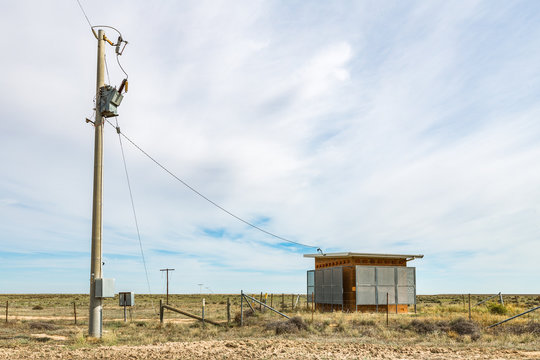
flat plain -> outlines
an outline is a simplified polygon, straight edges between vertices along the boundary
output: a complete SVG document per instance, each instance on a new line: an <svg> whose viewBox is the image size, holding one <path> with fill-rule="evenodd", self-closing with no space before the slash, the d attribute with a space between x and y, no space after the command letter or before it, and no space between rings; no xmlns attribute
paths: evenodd
<svg viewBox="0 0 540 360"><path fill-rule="evenodd" d="M201 322L173 312L166 309L163 324L159 319L159 300L165 301L164 295L135 295L135 307L130 310L124 323L124 309L118 305L118 298L105 299L103 313L104 329L102 339L88 338L88 296L80 294L23 294L19 295L0 295L0 311L8 304L8 319L0 318L0 359L30 359L53 358L80 359L204 359L255 358L298 359L303 358L328 359L540 359L540 309L491 329L487 326L540 305L540 295L503 295L504 305L497 303L498 297L481 305L473 306L489 295L471 295L471 321L469 317L468 295L419 295L416 314L412 306L408 314L321 312L313 312L305 297L291 294L274 294L267 297L266 302L290 317L290 321L270 311L261 311L259 305L253 303L254 313L244 301L244 326L239 326L240 298L238 294L211 294L169 295L169 305L200 317L202 310L202 299L205 298L205 318L215 321L222 326ZM227 305L230 301L230 322L227 318ZM261 294L251 294L258 299Z"/></svg>

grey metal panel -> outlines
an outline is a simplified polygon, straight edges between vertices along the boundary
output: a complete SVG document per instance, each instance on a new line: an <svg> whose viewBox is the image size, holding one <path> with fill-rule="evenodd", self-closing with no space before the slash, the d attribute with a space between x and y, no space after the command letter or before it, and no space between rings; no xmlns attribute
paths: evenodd
<svg viewBox="0 0 540 360"><path fill-rule="evenodd" d="M323 270L323 303L330 304L332 303L332 288L331 290L332 282L332 268L328 268Z"/></svg>
<svg viewBox="0 0 540 360"><path fill-rule="evenodd" d="M356 304L359 305L376 305L376 299L375 295L376 287L374 286L357 286L356 289Z"/></svg>
<svg viewBox="0 0 540 360"><path fill-rule="evenodd" d="M95 281L95 298L105 298L114 297L115 295L114 289L115 279L111 278L96 278Z"/></svg>
<svg viewBox="0 0 540 360"><path fill-rule="evenodd" d="M376 270L377 285L395 285L395 268L393 267L377 267Z"/></svg>
<svg viewBox="0 0 540 360"><path fill-rule="evenodd" d="M398 286L403 285L408 285L408 268L404 267L399 267L401 268L397 268L397 284Z"/></svg>
<svg viewBox="0 0 540 360"><path fill-rule="evenodd" d="M343 267L335 267L331 268L332 272L332 276L331 297L331 303L340 305L343 304Z"/></svg>
<svg viewBox="0 0 540 360"><path fill-rule="evenodd" d="M389 293L389 304L415 304L416 300L416 276L414 267L376 267L356 266L356 305L372 305L377 304L382 305L386 305L386 294Z"/></svg>
<svg viewBox="0 0 540 360"><path fill-rule="evenodd" d="M343 271L342 267L333 267L314 271L314 277L315 303L334 304L343 304ZM308 274L308 284L310 279ZM310 288L308 285L308 293Z"/></svg>
<svg viewBox="0 0 540 360"><path fill-rule="evenodd" d="M379 305L386 305L387 303L387 292L388 294L388 304L395 304L395 286L378 286L377 288L378 302Z"/></svg>
<svg viewBox="0 0 540 360"><path fill-rule="evenodd" d="M315 302L318 303L322 303L323 301L323 285L324 281L323 270L315 270Z"/></svg>
<svg viewBox="0 0 540 360"><path fill-rule="evenodd" d="M119 295L119 306L133 306L135 305L134 292L120 292Z"/></svg>
<svg viewBox="0 0 540 360"><path fill-rule="evenodd" d="M315 281L315 271L313 270L309 270L311 271L307 271L307 299L308 303L311 303L312 299L312 297L314 301Z"/></svg>
<svg viewBox="0 0 540 360"><path fill-rule="evenodd" d="M398 300L398 304L409 304L409 287L407 286L398 286L397 289Z"/></svg>
<svg viewBox="0 0 540 360"><path fill-rule="evenodd" d="M356 266L356 284L357 286L364 285L374 285L376 284L375 277L375 267Z"/></svg>
<svg viewBox="0 0 540 360"><path fill-rule="evenodd" d="M416 277L415 272L416 268L414 267L408 267L407 280L407 285L416 287Z"/></svg>
<svg viewBox="0 0 540 360"><path fill-rule="evenodd" d="M408 304L416 304L416 288L414 287L409 287L411 286L407 287L408 291Z"/></svg>

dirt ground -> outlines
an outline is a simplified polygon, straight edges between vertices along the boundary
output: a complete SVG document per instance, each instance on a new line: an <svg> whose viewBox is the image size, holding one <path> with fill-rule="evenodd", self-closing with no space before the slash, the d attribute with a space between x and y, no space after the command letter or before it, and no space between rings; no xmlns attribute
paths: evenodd
<svg viewBox="0 0 540 360"><path fill-rule="evenodd" d="M60 345L43 345L38 350L26 347L14 348L0 348L0 359L163 359L313 359L445 359L540 359L540 351L505 350L473 347L458 349L416 346L397 347L349 342L299 339L295 340L287 339L258 339L256 340L216 340L185 342L178 342L155 345L139 346L116 346L73 349Z"/></svg>

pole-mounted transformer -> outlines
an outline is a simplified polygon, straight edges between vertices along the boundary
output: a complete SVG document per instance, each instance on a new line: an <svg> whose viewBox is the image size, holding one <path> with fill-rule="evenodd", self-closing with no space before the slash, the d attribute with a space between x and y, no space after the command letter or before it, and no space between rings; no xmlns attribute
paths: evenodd
<svg viewBox="0 0 540 360"><path fill-rule="evenodd" d="M110 85L106 85L101 87L99 97L100 101L99 106L99 110L102 116L107 118L110 117L118 116L117 108L121 103L123 99L123 95L114 87Z"/></svg>

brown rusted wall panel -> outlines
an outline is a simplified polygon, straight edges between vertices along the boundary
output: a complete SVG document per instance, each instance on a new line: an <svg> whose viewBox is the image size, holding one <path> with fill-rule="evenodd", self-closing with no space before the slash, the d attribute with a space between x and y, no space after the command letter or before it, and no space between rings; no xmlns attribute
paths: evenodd
<svg viewBox="0 0 540 360"><path fill-rule="evenodd" d="M357 265L374 266L406 266L407 264L406 259L377 258L377 257L370 258L356 257L343 258L335 257L327 257L323 258L315 258L315 269L325 268L339 266Z"/></svg>

